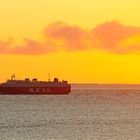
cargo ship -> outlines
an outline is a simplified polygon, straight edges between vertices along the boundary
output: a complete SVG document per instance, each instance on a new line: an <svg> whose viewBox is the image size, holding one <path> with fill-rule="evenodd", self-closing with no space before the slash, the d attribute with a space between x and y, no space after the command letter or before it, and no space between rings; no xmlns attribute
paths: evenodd
<svg viewBox="0 0 140 140"><path fill-rule="evenodd" d="M67 83L69 82L62 80L64 81L59 81L58 78L54 78L53 82L52 80L51 82L50 79L47 81L39 81L35 78L31 80L29 78L25 78L25 80L17 80L15 79L15 75L14 73L11 77L11 79L6 81L5 83L1 83L0 86L0 94L5 95L10 95L17 94L15 95L26 94L28 95L33 94L37 94L35 95L42 94L46 95L50 94L54 95L61 94L69 94L71 91L71 85Z"/></svg>

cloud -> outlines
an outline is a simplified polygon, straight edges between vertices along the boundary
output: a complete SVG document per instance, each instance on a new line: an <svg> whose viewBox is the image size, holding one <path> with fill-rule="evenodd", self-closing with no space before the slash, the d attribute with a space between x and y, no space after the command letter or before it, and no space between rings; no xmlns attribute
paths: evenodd
<svg viewBox="0 0 140 140"><path fill-rule="evenodd" d="M133 39L135 37L140 36L140 27L125 26L116 21L111 21L113 22L108 22L97 26L96 28L92 29L92 33L94 37L98 39L99 45L99 49L103 49L107 51L110 51L116 53L131 53L131 51L134 52L136 50L136 51L140 51L140 49L137 49L135 47L140 45L140 38L137 43L136 45L135 42ZM127 39L131 40L131 44L127 43L125 43Z"/></svg>
<svg viewBox="0 0 140 140"><path fill-rule="evenodd" d="M10 49L11 51L10 46L12 46L12 44L11 40L8 39L7 41L1 41L0 39L0 54L3 54L10 53Z"/></svg>
<svg viewBox="0 0 140 140"><path fill-rule="evenodd" d="M43 42L41 42L29 39L24 39L24 45L20 45L15 47L15 48L11 50L11 53L16 54L33 54L37 55L44 54L48 53L53 52L55 51L53 47L49 47L49 45Z"/></svg>
<svg viewBox="0 0 140 140"><path fill-rule="evenodd" d="M54 52L62 51L74 51L97 50L102 50L107 52L119 54L135 53L140 53L140 27L126 26L121 24L117 21L110 21L112 22L108 22L101 24L90 30L85 30L78 26L72 26L62 22L56 22L49 25L42 31L43 40L40 41L31 39L24 39L24 43L22 44L17 45L13 46L13 41L9 39L8 41L0 41L0 54L20 54L37 55L46 54Z"/></svg>
<svg viewBox="0 0 140 140"><path fill-rule="evenodd" d="M46 39L47 39L53 43L55 43L55 46L59 48L71 51L79 50L88 49L93 47L95 43L94 40L89 32L77 26L71 26L65 23L61 22L55 22L57 23L50 24L43 32L44 35Z"/></svg>

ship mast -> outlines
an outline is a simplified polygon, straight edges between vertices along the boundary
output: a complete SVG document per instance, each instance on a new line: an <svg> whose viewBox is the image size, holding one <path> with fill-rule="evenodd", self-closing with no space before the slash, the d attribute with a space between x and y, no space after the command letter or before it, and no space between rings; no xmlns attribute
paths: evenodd
<svg viewBox="0 0 140 140"><path fill-rule="evenodd" d="M13 75L11 75L11 80L15 80L16 75L13 73Z"/></svg>
<svg viewBox="0 0 140 140"><path fill-rule="evenodd" d="M48 80L50 83L50 73L48 73Z"/></svg>

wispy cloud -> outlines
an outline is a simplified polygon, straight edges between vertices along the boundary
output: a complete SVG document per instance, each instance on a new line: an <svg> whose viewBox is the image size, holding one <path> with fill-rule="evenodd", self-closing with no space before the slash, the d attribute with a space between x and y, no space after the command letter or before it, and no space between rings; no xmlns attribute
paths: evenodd
<svg viewBox="0 0 140 140"><path fill-rule="evenodd" d="M11 53L16 54L36 54L34 55L44 54L52 52L56 51L55 50L52 46L48 46L50 45L44 42L41 42L29 39L25 39L24 42L24 44L23 45L19 45L15 47L15 48L11 50Z"/></svg>
<svg viewBox="0 0 140 140"><path fill-rule="evenodd" d="M113 53L125 54L130 53L139 53L140 51L140 27L126 26L123 25L116 21L111 21L113 22L109 22L101 24L90 30L90 31L82 29L81 27L76 26L72 26L62 22L56 22L49 25L42 31L43 40L41 41L30 39L24 39L24 43L22 44L17 45L13 47L12 40L4 41L0 41L0 54L25 54L38 55L50 53L60 51L62 50L67 51L76 51L83 50L83 51L91 49L93 50L95 49L102 50Z"/></svg>
<svg viewBox="0 0 140 140"><path fill-rule="evenodd" d="M10 48L12 45L12 41L11 40L3 41L0 40L0 54L4 54L11 53L11 48Z"/></svg>

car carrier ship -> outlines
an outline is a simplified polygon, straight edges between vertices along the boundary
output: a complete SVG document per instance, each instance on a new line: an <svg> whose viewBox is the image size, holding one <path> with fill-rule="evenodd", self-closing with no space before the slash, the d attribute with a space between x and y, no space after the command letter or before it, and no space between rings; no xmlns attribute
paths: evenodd
<svg viewBox="0 0 140 140"><path fill-rule="evenodd" d="M38 81L36 78L31 80L29 78L25 78L25 80L17 80L15 79L15 75L14 73L11 77L11 79L6 81L5 83L0 84L0 94L6 95L5 94L9 95L18 94L16 95L25 94L38 94L36 95L41 94L69 94L71 91L71 85L67 83L69 82L62 80L64 81L59 81L58 78L54 78L53 82L52 80L51 82L50 79L47 81Z"/></svg>

